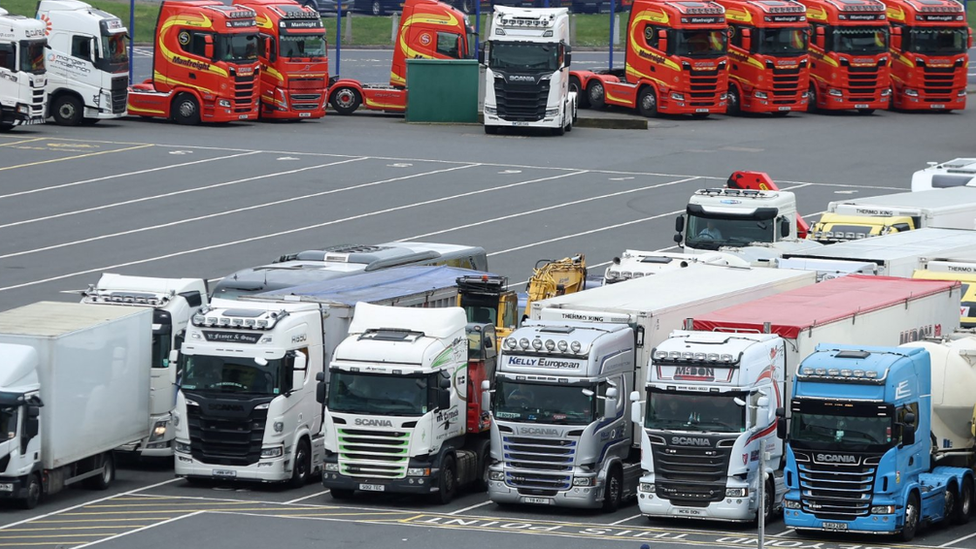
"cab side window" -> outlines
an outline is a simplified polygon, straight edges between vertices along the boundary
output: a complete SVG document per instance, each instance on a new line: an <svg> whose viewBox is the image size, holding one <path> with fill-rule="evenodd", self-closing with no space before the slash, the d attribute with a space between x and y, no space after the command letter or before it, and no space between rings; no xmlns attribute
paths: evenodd
<svg viewBox="0 0 976 549"><path fill-rule="evenodd" d="M437 53L448 57L454 59L460 58L459 45L459 35L451 33L438 32L436 50Z"/></svg>
<svg viewBox="0 0 976 549"><path fill-rule="evenodd" d="M15 71L16 58L16 45L9 43L4 44L0 44L0 67L11 71Z"/></svg>
<svg viewBox="0 0 976 549"><path fill-rule="evenodd" d="M195 32L191 31L181 31L177 38L182 50L187 53L199 57L206 57L205 40L206 33Z"/></svg>
<svg viewBox="0 0 976 549"><path fill-rule="evenodd" d="M917 431L918 427L918 403L912 403L899 407L896 411L896 421L899 423L906 424L905 419L908 413L913 414L915 419L912 423L906 425L906 429L910 428L913 431ZM899 429L898 438L898 442L901 443L902 437L902 431Z"/></svg>
<svg viewBox="0 0 976 549"><path fill-rule="evenodd" d="M646 44L649 46L656 49L659 49L658 40L658 35L657 30L653 25L647 24L644 30L644 36Z"/></svg>
<svg viewBox="0 0 976 549"><path fill-rule="evenodd" d="M738 48L742 48L742 27L735 25L730 25L731 32L730 45Z"/></svg>
<svg viewBox="0 0 976 549"><path fill-rule="evenodd" d="M91 49L91 38L84 36L72 36L71 45L71 56L78 58L88 60L92 60Z"/></svg>

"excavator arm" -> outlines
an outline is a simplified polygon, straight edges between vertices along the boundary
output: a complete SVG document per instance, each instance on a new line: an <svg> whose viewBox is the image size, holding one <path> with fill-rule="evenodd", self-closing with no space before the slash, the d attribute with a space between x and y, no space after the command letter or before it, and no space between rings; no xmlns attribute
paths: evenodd
<svg viewBox="0 0 976 549"><path fill-rule="evenodd" d="M735 171L729 178L727 182L727 187L734 189L747 189L765 191L775 191L780 190L770 177L765 172L743 171ZM799 239L806 239L810 230L810 226L797 211L796 217L797 235Z"/></svg>
<svg viewBox="0 0 976 549"><path fill-rule="evenodd" d="M537 262L527 286L527 292L528 296L523 318L527 315L533 302L561 295L582 291L585 287L587 272L584 254L579 254L558 260L541 259Z"/></svg>

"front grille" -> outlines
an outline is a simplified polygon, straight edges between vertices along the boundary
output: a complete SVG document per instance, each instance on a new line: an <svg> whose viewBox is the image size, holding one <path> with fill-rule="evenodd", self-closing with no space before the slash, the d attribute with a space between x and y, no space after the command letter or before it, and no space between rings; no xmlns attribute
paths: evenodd
<svg viewBox="0 0 976 549"><path fill-rule="evenodd" d="M235 97L234 95L235 112L250 112L253 108L253 104L257 71L252 74L245 76L235 76Z"/></svg>
<svg viewBox="0 0 976 549"><path fill-rule="evenodd" d="M505 467L506 483L519 489L520 492L543 496L542 491L556 491L569 489L572 484L572 475L577 445L577 440L555 439L543 439L503 436L503 458Z"/></svg>
<svg viewBox="0 0 976 549"><path fill-rule="evenodd" d="M523 85L509 84L500 78L496 78L494 84L497 112L498 116L507 121L538 121L544 119L550 88L550 82L546 79L537 84Z"/></svg>
<svg viewBox="0 0 976 549"><path fill-rule="evenodd" d="M923 88L925 95L929 96L936 95L942 95L947 100L951 98L955 81L955 73L962 70L961 68L951 67L925 67L923 74Z"/></svg>
<svg viewBox="0 0 976 549"><path fill-rule="evenodd" d="M869 515L876 468L870 465L852 465L833 463L820 464L813 461L807 453L795 452L796 457L803 510L823 520L849 520L856 517Z"/></svg>
<svg viewBox="0 0 976 549"><path fill-rule="evenodd" d="M405 477L409 459L409 443L410 433L402 431L379 431L339 428L338 433L339 454L338 459L341 473L352 476L396 479Z"/></svg>
<svg viewBox="0 0 976 549"><path fill-rule="evenodd" d="M800 75L801 71L799 67L787 69L783 68L774 68L772 78L773 84L772 93L774 97L794 97L802 91L806 91L800 89Z"/></svg>
<svg viewBox="0 0 976 549"><path fill-rule="evenodd" d="M720 501L725 497L731 448L671 446L663 444L652 444L652 450L657 494L675 505L698 507L706 507L709 503Z"/></svg>
<svg viewBox="0 0 976 549"><path fill-rule="evenodd" d="M879 83L879 68L875 65L865 67L847 66L850 99L853 100L873 101L877 95Z"/></svg>
<svg viewBox="0 0 976 549"><path fill-rule="evenodd" d="M187 406L188 427L191 441L192 456L200 462L217 465L250 465L259 461L267 416L267 409L254 409L248 418L221 418L204 415L199 406Z"/></svg>
<svg viewBox="0 0 976 549"><path fill-rule="evenodd" d="M126 109L127 98L128 80L126 76L112 78L111 84L112 113L117 114L124 113Z"/></svg>
<svg viewBox="0 0 976 549"><path fill-rule="evenodd" d="M712 70L695 70L691 72L689 78L690 84L689 99L692 106L710 106L714 105L718 95L718 81L719 69Z"/></svg>
<svg viewBox="0 0 976 549"><path fill-rule="evenodd" d="M321 94L291 94L290 97L292 101L317 101L321 98Z"/></svg>
<svg viewBox="0 0 976 549"><path fill-rule="evenodd" d="M324 78L291 78L289 81L289 87L294 90L322 90L326 87Z"/></svg>

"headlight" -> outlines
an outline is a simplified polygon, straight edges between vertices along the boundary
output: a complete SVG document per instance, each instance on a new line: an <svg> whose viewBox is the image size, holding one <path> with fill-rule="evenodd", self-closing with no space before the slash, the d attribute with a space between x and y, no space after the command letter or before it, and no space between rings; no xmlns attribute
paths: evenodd
<svg viewBox="0 0 976 549"><path fill-rule="evenodd" d="M283 446L275 446L273 447L262 448L261 453L261 458L272 458L281 457L283 454Z"/></svg>
<svg viewBox="0 0 976 549"><path fill-rule="evenodd" d="M430 476L430 468L408 468L406 472L407 476Z"/></svg>
<svg viewBox="0 0 976 549"><path fill-rule="evenodd" d="M730 488L726 490L726 497L733 497L740 498L748 496L748 488Z"/></svg>
<svg viewBox="0 0 976 549"><path fill-rule="evenodd" d="M592 486L595 477L574 477L572 483L573 486Z"/></svg>
<svg viewBox="0 0 976 549"><path fill-rule="evenodd" d="M761 91L756 91L754 92L754 96L758 99L764 99L762 100L768 99L768 95L765 92Z"/></svg>
<svg viewBox="0 0 976 549"><path fill-rule="evenodd" d="M493 115L497 114L497 109L494 107L485 106L484 109L484 113Z"/></svg>
<svg viewBox="0 0 976 549"><path fill-rule="evenodd" d="M573 341L570 345L570 350L574 353L579 353L581 350L581 346L580 342L576 341Z"/></svg>
<svg viewBox="0 0 976 549"><path fill-rule="evenodd" d="M178 442L176 442L174 446L175 452L188 454L191 453L191 448L189 444Z"/></svg>
<svg viewBox="0 0 976 549"><path fill-rule="evenodd" d="M656 487L655 489L655 484L651 483L641 482L639 485L639 491L643 493L655 493Z"/></svg>
<svg viewBox="0 0 976 549"><path fill-rule="evenodd" d="M832 96L841 97L843 96L841 90L831 88L831 89L828 90L828 94Z"/></svg>
<svg viewBox="0 0 976 549"><path fill-rule="evenodd" d="M890 95L891 94L891 90L890 88L886 88L882 90L881 95L882 97L886 97Z"/></svg>
<svg viewBox="0 0 976 549"><path fill-rule="evenodd" d="M906 89L904 92L906 96L914 97L918 97L918 91L914 89Z"/></svg>
<svg viewBox="0 0 976 549"><path fill-rule="evenodd" d="M489 474L489 479L493 481L503 481L505 477L505 475L503 471L490 471Z"/></svg>
<svg viewBox="0 0 976 549"><path fill-rule="evenodd" d="M545 113L546 116L554 116L558 115L559 111L558 107L553 109L547 109Z"/></svg>
<svg viewBox="0 0 976 549"><path fill-rule="evenodd" d="M783 506L784 504L784 508L789 509L800 509L801 505L799 501L784 499Z"/></svg>
<svg viewBox="0 0 976 549"><path fill-rule="evenodd" d="M680 101L684 101L685 99L684 95L681 93L675 92L671 92L670 96L672 100Z"/></svg>
<svg viewBox="0 0 976 549"><path fill-rule="evenodd" d="M149 442L153 442L158 440L162 438L166 434L167 430L168 421L162 420L155 423L153 430L149 439Z"/></svg>
<svg viewBox="0 0 976 549"><path fill-rule="evenodd" d="M337 472L340 470L339 465L338 463L325 463L324 466L324 470L328 472Z"/></svg>
<svg viewBox="0 0 976 549"><path fill-rule="evenodd" d="M871 514L895 514L895 506L891 505L884 505L882 506L872 506L870 510Z"/></svg>
<svg viewBox="0 0 976 549"><path fill-rule="evenodd" d="M219 99L218 102L218 106L226 108L230 108L231 106L230 101L226 99Z"/></svg>
<svg viewBox="0 0 976 549"><path fill-rule="evenodd" d="M21 104L16 107L19 114L29 114L30 110L30 106Z"/></svg>

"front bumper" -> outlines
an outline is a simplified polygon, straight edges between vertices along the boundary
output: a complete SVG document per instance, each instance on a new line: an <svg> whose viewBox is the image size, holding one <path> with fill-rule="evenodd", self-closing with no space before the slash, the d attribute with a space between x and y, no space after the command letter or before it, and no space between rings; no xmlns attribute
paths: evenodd
<svg viewBox="0 0 976 549"><path fill-rule="evenodd" d="M0 489L0 500L5 499L25 499L27 496L26 485L25 481L27 477L0 477L0 488L6 488L9 484L10 490Z"/></svg>
<svg viewBox="0 0 976 549"><path fill-rule="evenodd" d="M271 483L289 481L292 476L290 460L288 456L270 459L262 459L258 462L248 466L234 466L207 464L198 461L187 454L175 453L174 466L175 476L183 478L188 477L213 479L233 481L254 481Z"/></svg>
<svg viewBox="0 0 976 549"><path fill-rule="evenodd" d="M598 478L596 486L584 487L573 487L568 490L556 492L553 496L537 496L519 493L518 489L508 485L503 481L489 481L488 494L491 501L503 504L514 504L545 505L559 507L589 509L600 508L603 504L604 486L602 480Z"/></svg>
<svg viewBox="0 0 976 549"><path fill-rule="evenodd" d="M173 446L173 439L156 441L149 443L148 438L124 445L116 449L116 451L138 455L143 458L166 458L173 457L174 453Z"/></svg>
<svg viewBox="0 0 976 549"><path fill-rule="evenodd" d="M704 507L677 506L655 494L641 492L638 496L639 509L642 515L658 517L668 517L735 522L744 522L756 520L757 506L755 496L749 496L742 498L726 498L719 502L713 502Z"/></svg>
<svg viewBox="0 0 976 549"><path fill-rule="evenodd" d="M46 118L42 115L29 115L20 113L10 110L4 109L0 118L0 123L2 123L13 126L33 125L44 124Z"/></svg>
<svg viewBox="0 0 976 549"><path fill-rule="evenodd" d="M439 470L432 470L431 475L423 477L407 477L395 479L358 477L353 477L336 472L322 472L322 485L330 489L353 490L382 493L399 493L423 495L438 492L439 480Z"/></svg>
<svg viewBox="0 0 976 549"><path fill-rule="evenodd" d="M544 128L559 128L562 123L561 117L558 115L551 117L547 116L541 120L535 121L513 121L507 120L496 115L484 113L484 124L488 126L511 127Z"/></svg>
<svg viewBox="0 0 976 549"><path fill-rule="evenodd" d="M784 521L786 525L798 530L808 530L849 533L888 535L900 532L903 526L903 519L897 515L873 515L856 518L852 520L841 522L822 520L805 511L787 508L784 512Z"/></svg>

